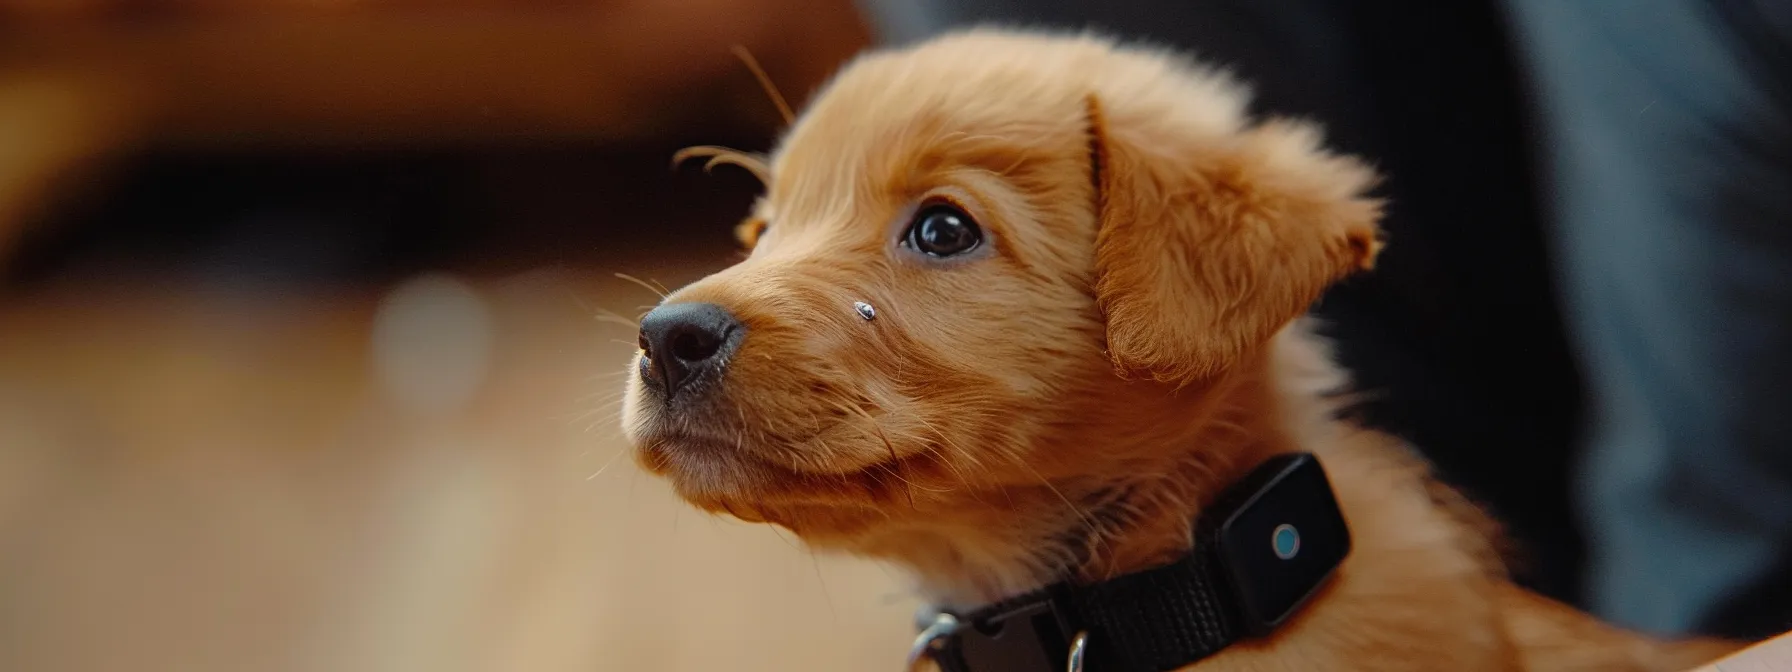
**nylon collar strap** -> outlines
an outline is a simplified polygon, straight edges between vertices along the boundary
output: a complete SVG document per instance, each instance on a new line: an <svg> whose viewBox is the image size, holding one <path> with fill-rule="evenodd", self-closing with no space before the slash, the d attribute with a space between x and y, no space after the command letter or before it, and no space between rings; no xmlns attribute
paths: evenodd
<svg viewBox="0 0 1792 672"><path fill-rule="evenodd" d="M1243 639L1267 635L1291 617L1322 588L1350 550L1349 533L1322 468L1312 454L1299 453L1274 456L1225 492L1195 523L1194 549L1177 562L1092 584L1060 583L936 622L958 625L930 630L916 643L945 672L1063 672L1074 639L1085 636L1086 668L1095 672L1166 672L1200 661Z"/></svg>

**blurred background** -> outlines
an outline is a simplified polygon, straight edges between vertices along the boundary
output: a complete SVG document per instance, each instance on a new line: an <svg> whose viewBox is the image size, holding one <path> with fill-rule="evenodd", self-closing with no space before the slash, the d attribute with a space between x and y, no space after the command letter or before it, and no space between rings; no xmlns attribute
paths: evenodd
<svg viewBox="0 0 1792 672"><path fill-rule="evenodd" d="M768 149L783 121L730 48L744 45L796 104L855 52L973 22L1088 27L1191 49L1256 83L1260 110L1318 118L1341 148L1367 156L1389 174L1391 247L1380 273L1340 288L1319 307L1365 393L1362 420L1410 438L1513 526L1526 584L1636 626L1667 632L1771 633L1791 627L1780 555L1790 517L1785 441L1764 418L1785 420L1784 357L1754 357L1749 385L1687 381L1662 414L1730 409L1717 429L1610 438L1613 391L1657 384L1616 375L1600 339L1604 300L1584 280L1661 267L1647 250L1604 266L1572 263L1614 248L1587 236L1585 195L1705 194L1694 184L1614 183L1590 156L1629 165L1705 156L1703 180L1728 181L1725 154L1672 149L1572 155L1575 134L1680 139L1715 107L1745 117L1723 128L1745 141L1755 192L1742 257L1756 255L1744 308L1685 293L1672 304L1715 306L1721 319L1663 316L1696 335L1661 347L1704 354L1778 352L1787 326L1784 140L1785 11L1732 15L1754 0L1646 0L1663 26L1622 19L1628 4L1592 2L1565 20L1549 0L1188 2L813 0L0 0L0 670L829 670L894 668L906 648L914 603L889 571L852 560L815 556L774 531L688 512L658 481L636 473L617 430L618 394L635 335L625 323L672 288L732 261L730 230L758 188L743 172L669 167L671 152L693 143ZM1732 71L1768 101L1585 89L1626 106L1616 127L1581 111L1580 81L1624 81L1595 65L1636 52L1610 35L1644 34L1692 50L1674 31L1725 25L1745 56L1648 64L1699 83ZM1741 465L1644 491L1729 536L1704 545L1648 530L1625 536L1601 463L1688 473L1670 454L1730 451ZM1605 575L1659 588L1669 594L1641 606L1600 597ZM1693 554L1625 563L1638 538ZM1696 230L1717 218L1672 202L1623 222L1676 212ZM1672 267L1660 283L1683 288L1711 267ZM1754 329L1739 351L1695 337ZM1621 226L1610 240L1694 240ZM1618 66L1628 76L1667 89L1642 67ZM1679 125L1642 125L1679 108ZM1706 24L1719 5L1739 24Z"/></svg>
<svg viewBox="0 0 1792 672"><path fill-rule="evenodd" d="M801 96L870 39L859 12L845 2L552 0L5 0L0 3L0 468L0 671L862 670L901 661L913 607L881 568L811 555L767 528L714 519L680 505L659 481L638 475L618 435L618 395L636 335L599 314L637 315L659 296L615 273L675 287L734 259L730 230L758 189L743 173L670 168L672 151L699 142L766 148L782 120L729 47L745 45L790 95Z"/></svg>

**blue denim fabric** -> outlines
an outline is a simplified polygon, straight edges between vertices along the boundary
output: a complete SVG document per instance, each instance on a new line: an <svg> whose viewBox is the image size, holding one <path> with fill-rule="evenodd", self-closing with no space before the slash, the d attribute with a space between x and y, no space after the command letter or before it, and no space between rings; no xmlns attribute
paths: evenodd
<svg viewBox="0 0 1792 672"><path fill-rule="evenodd" d="M1557 253L1571 331L1586 363L1593 406L1590 443L1580 478L1589 555L1587 585L1592 609L1622 624L1663 632L1693 631L1784 563L1792 549L1792 108L1787 107L1785 4L1689 0L1508 0L1538 94L1557 223Z"/></svg>

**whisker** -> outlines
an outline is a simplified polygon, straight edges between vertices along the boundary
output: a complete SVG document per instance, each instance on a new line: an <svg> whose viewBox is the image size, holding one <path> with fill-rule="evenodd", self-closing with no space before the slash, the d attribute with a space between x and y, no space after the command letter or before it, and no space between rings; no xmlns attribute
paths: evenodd
<svg viewBox="0 0 1792 672"><path fill-rule="evenodd" d="M601 426L609 426L609 433L606 437L619 437L620 428L615 425L599 420L594 420L584 428L583 433L589 434Z"/></svg>
<svg viewBox="0 0 1792 672"><path fill-rule="evenodd" d="M745 46L736 44L731 49L742 61L758 80L760 84L779 111L786 125L794 123L795 117L792 109L757 60Z"/></svg>
<svg viewBox="0 0 1792 672"><path fill-rule="evenodd" d="M563 420L569 424L574 424L590 420L596 415L605 411L607 406L610 402L599 402L602 406L568 413L563 415L555 416L550 416L550 419Z"/></svg>
<svg viewBox="0 0 1792 672"><path fill-rule="evenodd" d="M576 292L574 288L569 285L562 283L558 283L569 299L582 310L589 312L594 311L603 310L590 304Z"/></svg>
<svg viewBox="0 0 1792 672"><path fill-rule="evenodd" d="M808 554L817 579L829 607L832 618L838 623L838 613L833 601L831 591L827 585L824 577L821 571L817 557L812 549L808 549Z"/></svg>
<svg viewBox="0 0 1792 672"><path fill-rule="evenodd" d="M953 492L950 488L932 488L917 484L907 473L907 461L897 455L892 444L884 434L883 429L874 422L874 427L878 433L878 437L888 449L891 459L887 465L873 465L882 471L889 474L904 484L906 497L912 510L916 507L913 492L916 489L933 494L943 494Z"/></svg>
<svg viewBox="0 0 1792 672"><path fill-rule="evenodd" d="M587 423L583 429L582 433L589 434L599 426L608 423L608 421L617 419L616 413L619 409L619 400L605 402L599 407L581 412L574 417L567 418L568 425L583 422Z"/></svg>
<svg viewBox="0 0 1792 672"><path fill-rule="evenodd" d="M662 300L668 297L670 292L663 289L663 287L658 287L629 274L617 272L612 275L618 278L630 282L639 286L658 296Z"/></svg>
<svg viewBox="0 0 1792 672"><path fill-rule="evenodd" d="M712 172L717 165L733 165L746 170L763 184L770 184L770 170L764 159L760 156L724 147L703 145L684 148L675 152L672 161L675 167L692 158L708 158L703 167L706 172Z"/></svg>
<svg viewBox="0 0 1792 672"><path fill-rule="evenodd" d="M968 477L961 467L951 460L941 447L923 442L925 454L932 457L934 462L940 465L963 485L965 492L969 493L971 497L981 503L985 503L978 489L972 486Z"/></svg>
<svg viewBox="0 0 1792 672"><path fill-rule="evenodd" d="M915 486L902 472L902 462L881 426L869 412L855 404L851 404L840 402L835 402L831 404L838 409L856 414L868 424L875 433L876 437L885 445L890 457L890 466L885 469L905 485L905 494L911 509L916 508L913 491Z"/></svg>
<svg viewBox="0 0 1792 672"><path fill-rule="evenodd" d="M632 329L640 329L639 321L631 320L618 314L607 311L594 313L593 319L600 322L618 325Z"/></svg>
<svg viewBox="0 0 1792 672"><path fill-rule="evenodd" d="M898 457L892 443L888 439L878 427L878 435L888 450L892 466L896 471L895 476L905 484L905 493L911 510L916 508L914 498L914 486L904 473L903 463Z"/></svg>
<svg viewBox="0 0 1792 672"><path fill-rule="evenodd" d="M576 400L581 406L576 409L570 409L568 413L588 413L592 408L586 404L602 405L620 401L629 391L625 389L610 389L608 390L597 390L581 396Z"/></svg>
<svg viewBox="0 0 1792 672"><path fill-rule="evenodd" d="M1111 552L1104 536L1094 522L1092 518L1033 468L1022 459L1013 459L1014 463L1020 466L1031 474L1074 513L1082 522L1085 528L1091 535L1093 541L1105 552Z"/></svg>
<svg viewBox="0 0 1792 672"><path fill-rule="evenodd" d="M574 399L575 402L584 403L597 402L605 400L626 392L626 390L618 390L607 386L603 389L595 389ZM629 373L626 371L604 374L598 374L602 378L594 378L591 382L598 382L605 378L609 378L617 375Z"/></svg>
<svg viewBox="0 0 1792 672"><path fill-rule="evenodd" d="M973 453L963 450L952 441L947 434L921 416L914 416L910 418L921 424L929 430L957 456L969 462L973 468L982 468L981 460Z"/></svg>
<svg viewBox="0 0 1792 672"><path fill-rule="evenodd" d="M615 451L617 452L597 470L585 478L584 480L588 482L596 478L610 468L622 454L629 452L627 447Z"/></svg>
<svg viewBox="0 0 1792 672"><path fill-rule="evenodd" d="M987 504L976 487L972 485L963 467L950 457L956 455L971 462L972 467L981 467L975 456L962 450L943 432L935 425L918 416L914 416L913 419L932 432L945 449L950 449L951 455L942 452L942 448L930 445L927 452L938 457L937 461L945 466L947 470L953 473L977 502ZM1013 506L1012 496L1005 487L1002 491L1008 498L1010 507Z"/></svg>
<svg viewBox="0 0 1792 672"><path fill-rule="evenodd" d="M798 543L786 536L781 528L775 525L771 525L770 528L775 536L785 543L789 547L794 551L803 549L799 547Z"/></svg>

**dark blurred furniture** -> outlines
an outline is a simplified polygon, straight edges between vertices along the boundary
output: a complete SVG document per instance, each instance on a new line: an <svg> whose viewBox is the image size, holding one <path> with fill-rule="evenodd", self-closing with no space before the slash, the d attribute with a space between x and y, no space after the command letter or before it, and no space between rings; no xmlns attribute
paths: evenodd
<svg viewBox="0 0 1792 672"><path fill-rule="evenodd" d="M528 254L514 265L578 262L576 251L601 246L608 226L654 221L652 199L666 195L671 152L686 144L730 143L762 150L784 121L730 47L746 46L795 104L868 40L861 17L849 0L696 0L674 3L609 0L373 0L337 3L299 0L0 0L0 291L77 265L174 264L208 276L246 272L256 277L319 283L363 282L438 264ZM751 194L742 181L724 174L728 205L706 219L718 241ZM614 191L613 209L568 217L568 194ZM661 227L690 218L660 215Z"/></svg>

